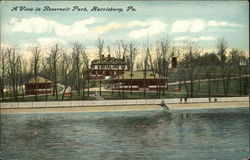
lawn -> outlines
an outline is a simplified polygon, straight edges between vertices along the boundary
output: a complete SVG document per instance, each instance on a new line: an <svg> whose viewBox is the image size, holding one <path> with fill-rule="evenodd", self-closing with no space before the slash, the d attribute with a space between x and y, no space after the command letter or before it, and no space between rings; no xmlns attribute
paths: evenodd
<svg viewBox="0 0 250 160"><path fill-rule="evenodd" d="M195 83L194 88L194 97L207 97L208 95L208 82L201 82L199 83ZM223 88L223 84L222 80L214 80L216 81L211 81L211 96L225 96L224 93ZM240 96L240 89L239 80L238 78L236 79L230 79L229 82L228 95L226 96ZM184 96L186 93L186 89L184 85L182 85L179 94L181 94ZM244 88L244 86L242 86L242 96L245 95L244 92L244 90L248 91L249 86L247 84L247 88ZM174 88L179 87L176 85L174 85L169 88L170 93L171 91L174 92ZM190 84L188 84L189 92L190 90ZM246 80L248 84L248 77L246 77Z"/></svg>
<svg viewBox="0 0 250 160"><path fill-rule="evenodd" d="M81 92L80 96L77 95L77 92L73 92L72 98L72 100L70 96L66 96L64 97L64 101L75 100L95 100L95 98L93 97L89 97L88 98L87 93L86 91L84 97ZM23 97L19 96L18 100L19 102L36 101L35 98L35 96L27 96ZM51 95L47 95L47 101L57 101L56 96ZM46 95L39 95L37 101L46 101ZM4 102L16 101L14 99L5 99ZM62 94L58 94L58 100L61 101L62 99ZM93 94L93 92L90 92L90 94Z"/></svg>
<svg viewBox="0 0 250 160"><path fill-rule="evenodd" d="M179 91L174 90L179 87L177 86L179 85L173 85L169 86L168 92L167 90L164 96L162 91L159 97L155 91L146 92L146 96L144 98L144 94L143 91L139 92L133 92L131 95L130 91L127 91L123 93L122 91L118 92L118 91L114 92L110 91L102 91L102 97L107 100L118 99L145 99L166 98L175 98L186 97L186 92L184 83ZM198 83L198 82L194 84L194 92L193 97L208 97L208 82L202 82ZM216 81L211 81L211 96L214 97L218 97L225 96L223 90L223 85L222 80L214 80ZM229 82L229 89L227 97L228 96L240 96L239 81L239 79L231 79ZM82 95L82 91L80 96L77 95L77 92L73 92L72 99L69 96L64 98L65 101L72 100L95 100L95 98L91 96L89 98L87 95L87 91L86 91L84 96ZM22 98L23 97L19 96L19 101L35 101L35 96L30 96ZM48 101L57 101L56 96L48 95L47 98ZM41 95L43 96L38 96L38 101L46 101L46 95ZM244 96L244 90L248 91L249 86L248 85L245 89L243 85L242 88L242 96ZM62 94L58 94L58 100L62 100ZM4 101L14 101L14 99L8 99ZM96 92L92 91L91 90L90 95L92 95ZM248 78L247 76L246 81L248 84ZM188 83L188 87L190 91L190 86Z"/></svg>

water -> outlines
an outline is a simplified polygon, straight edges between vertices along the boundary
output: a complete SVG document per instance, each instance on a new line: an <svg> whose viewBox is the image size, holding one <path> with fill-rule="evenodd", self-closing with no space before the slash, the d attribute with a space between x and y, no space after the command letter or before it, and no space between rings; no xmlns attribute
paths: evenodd
<svg viewBox="0 0 250 160"><path fill-rule="evenodd" d="M2 115L1 129L1 157L5 160L72 160L164 160L178 160L182 159L193 160L239 160L249 155L249 112L248 108L240 108L236 109L221 109L199 110L191 110L171 111L171 113L164 111L126 112L75 113L40 114L6 115Z"/></svg>

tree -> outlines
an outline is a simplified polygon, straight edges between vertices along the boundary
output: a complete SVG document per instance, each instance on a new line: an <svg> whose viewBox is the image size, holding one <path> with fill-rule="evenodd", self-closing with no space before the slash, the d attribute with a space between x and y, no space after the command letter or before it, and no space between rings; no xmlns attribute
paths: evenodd
<svg viewBox="0 0 250 160"><path fill-rule="evenodd" d="M48 58L47 59L48 64L50 69L51 75L53 82L53 96L57 95L56 96L56 100L58 100L58 92L57 88L58 78L57 71L58 73L58 62L61 56L62 48L62 47L59 43L55 43L57 44L52 45L50 49L50 53Z"/></svg>
<svg viewBox="0 0 250 160"><path fill-rule="evenodd" d="M47 64L46 59L43 59L42 62L43 72L42 73L44 74L45 80L46 85L48 82L47 77L48 79L48 62ZM46 102L48 99L47 86L46 87Z"/></svg>
<svg viewBox="0 0 250 160"><path fill-rule="evenodd" d="M82 56L85 51L85 49L84 45L79 43L80 42L77 42L73 43L73 48L72 57L75 70L76 76L75 83L75 87L77 91L78 95L79 96L80 96L81 84L81 75L80 77L82 70L82 65L83 63Z"/></svg>
<svg viewBox="0 0 250 160"><path fill-rule="evenodd" d="M24 84L28 83L28 82L31 78L32 73L27 69L27 61L23 58L20 57L19 66L19 72L18 70L19 76L18 85L21 86L22 98L24 101L24 94L25 96L24 89Z"/></svg>
<svg viewBox="0 0 250 160"><path fill-rule="evenodd" d="M244 95L248 95L249 93L249 57L247 58L246 56L241 63L243 76L242 81L243 91Z"/></svg>
<svg viewBox="0 0 250 160"><path fill-rule="evenodd" d="M96 40L96 45L98 49L98 53L101 67L101 71L99 73L99 93L101 97L102 93L102 89L101 91L102 84L101 77L103 70L102 72L103 67L102 62L102 57L104 45L104 40L100 38L98 38L97 42Z"/></svg>
<svg viewBox="0 0 250 160"><path fill-rule="evenodd" d="M125 57L127 56L128 48L128 44L124 41L121 40L120 43L121 41L122 50L123 48L122 52L122 56L123 62L127 62L126 61ZM122 67L122 80L124 81L125 66L124 64ZM125 89L123 84L123 96L124 94L124 89Z"/></svg>
<svg viewBox="0 0 250 160"><path fill-rule="evenodd" d="M85 70L88 74L89 70L89 59L87 54L86 51L83 51L81 57L82 55L83 63L83 70L82 68L83 72ZM85 94L85 90L86 80L86 76L82 79L83 91L83 97ZM89 86L90 88L89 83L90 79L89 78L89 74L87 76L88 78L87 79L88 93L88 97L90 93L89 90Z"/></svg>
<svg viewBox="0 0 250 160"><path fill-rule="evenodd" d="M200 52L197 47L194 46L193 42L189 42L187 46L187 48L183 56L183 58L181 62L179 63L182 69L181 71L183 75L184 83L184 84L186 88L186 98L188 98L188 85L187 80L189 81L190 85L190 96L193 97L194 87L194 82L195 78L197 75L197 67L199 63L198 59L199 59Z"/></svg>
<svg viewBox="0 0 250 160"><path fill-rule="evenodd" d="M122 57L121 45L121 41L118 41L116 45L116 49L115 54L116 58L121 59ZM117 76L118 74L118 79L120 79L120 67L118 67ZM117 87L119 87L118 90L118 95L120 95L120 85ZM112 95L113 93L113 88L114 86L112 86ZM113 85L113 83L111 84ZM124 93L124 90L123 91Z"/></svg>
<svg viewBox="0 0 250 160"><path fill-rule="evenodd" d="M40 64L41 50L39 46L37 46L39 45L35 46L31 48L32 56L31 65L32 65L31 67L33 71L33 74L35 79L35 83L37 83L37 77L39 72ZM36 88L35 95L35 99L37 102L37 85L34 86L36 86L35 90Z"/></svg>
<svg viewBox="0 0 250 160"><path fill-rule="evenodd" d="M239 88L238 86L239 90L239 95L242 96L243 90L243 80L242 80L244 76L244 71L243 73L244 68L243 68L246 64L247 60L246 56L244 52L236 49L232 49L232 50L229 55L229 64L232 64L229 66L233 66L233 70L234 76L235 77L237 76L239 79Z"/></svg>
<svg viewBox="0 0 250 160"><path fill-rule="evenodd" d="M72 58L64 51L65 52L62 52L61 58L59 64L59 73L60 79L62 83L64 86L62 97L62 100L64 100L64 96L67 89L71 83L72 81L73 75L74 77L73 73L73 69L74 67L72 62L73 62Z"/></svg>
<svg viewBox="0 0 250 160"><path fill-rule="evenodd" d="M144 57L144 97L146 97L146 93L147 81L147 74L148 64L149 62L148 61L150 53L150 51L148 46L147 44L146 53Z"/></svg>
<svg viewBox="0 0 250 160"><path fill-rule="evenodd" d="M216 70L218 66L219 62L219 60L216 54L217 53L206 53L200 57L199 62L201 71L205 72L205 77L208 81L208 96L210 100L211 94L211 81L213 77L214 79L213 74L217 73L216 72Z"/></svg>
<svg viewBox="0 0 250 160"><path fill-rule="evenodd" d="M158 62L157 57L154 61L153 59L150 51L149 49L147 53L148 53L149 63L149 65L155 81L156 83L156 98L158 95L158 89L159 87L158 82L156 78L157 66L157 60ZM159 51L158 53L158 49L156 49L156 52L158 56Z"/></svg>
<svg viewBox="0 0 250 160"><path fill-rule="evenodd" d="M159 76L158 78L160 79L161 77L161 68L162 56L160 51L160 47L157 47L156 49L156 53L155 68L155 76L157 72ZM161 90L159 88L159 83L157 83L157 91L156 98L158 96L159 99L161 95Z"/></svg>
<svg viewBox="0 0 250 160"><path fill-rule="evenodd" d="M130 43L129 44L129 61L130 77L130 87L131 91L130 93L132 96L132 79L134 75L133 76L134 66L135 59L137 55L138 54L137 49L135 45L136 44L132 42Z"/></svg>
<svg viewBox="0 0 250 160"><path fill-rule="evenodd" d="M5 82L6 80L5 79L7 62L7 53L5 49L3 48L1 48L1 52L0 59L1 62L0 63L1 67L0 65L1 73L1 78L0 82L1 96L2 100L4 100L4 96Z"/></svg>
<svg viewBox="0 0 250 160"><path fill-rule="evenodd" d="M157 54L156 60L157 66L157 71L159 74L159 78L162 78L164 81L163 92L163 96L165 96L166 88L166 84L168 87L168 80L167 80L169 76L169 67L170 61L172 56L171 45L170 41L167 39L165 40L161 40L158 47L157 48L156 52ZM159 93L157 94L160 94L160 90Z"/></svg>
<svg viewBox="0 0 250 160"><path fill-rule="evenodd" d="M225 96L227 95L228 91L228 84L226 78L226 76L229 72L226 67L226 62L227 58L226 54L228 45L227 41L224 39L219 39L217 42L217 49L218 49L217 53L219 57L220 61L220 70L223 86L223 91Z"/></svg>
<svg viewBox="0 0 250 160"><path fill-rule="evenodd" d="M16 101L18 101L18 82L19 74L18 74L20 62L20 56L17 51L17 48L15 47L8 47L6 51L7 57L7 61L8 65L7 70L7 76L9 81L10 81L12 88L12 90L15 102Z"/></svg>

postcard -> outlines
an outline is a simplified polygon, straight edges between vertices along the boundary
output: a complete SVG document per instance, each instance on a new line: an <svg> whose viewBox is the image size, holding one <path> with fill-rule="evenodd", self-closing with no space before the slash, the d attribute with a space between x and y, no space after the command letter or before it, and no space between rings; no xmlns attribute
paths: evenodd
<svg viewBox="0 0 250 160"><path fill-rule="evenodd" d="M47 160L52 159L69 160L109 160L113 159L136 160L177 160L181 159L204 160L244 160L249 159L249 25L249 1L1 1L1 42L0 65L0 89L1 121L0 158L4 160Z"/></svg>

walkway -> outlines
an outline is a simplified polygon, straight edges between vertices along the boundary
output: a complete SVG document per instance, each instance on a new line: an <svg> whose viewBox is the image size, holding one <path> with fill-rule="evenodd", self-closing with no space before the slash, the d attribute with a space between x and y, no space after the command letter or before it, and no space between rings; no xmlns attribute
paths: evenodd
<svg viewBox="0 0 250 160"><path fill-rule="evenodd" d="M31 102L16 102L0 103L1 109L20 108L47 108L68 107L76 107L95 106L111 106L132 105L160 105L164 100L166 104L170 104L191 103L209 103L209 99L207 98L188 98L186 102L182 101L178 98L171 98L169 99L135 99L131 100L127 99L123 100L94 100L82 101L51 101ZM249 97L217 97L216 99L214 98L211 99L211 103L218 102L218 103L223 102L249 102Z"/></svg>

